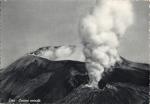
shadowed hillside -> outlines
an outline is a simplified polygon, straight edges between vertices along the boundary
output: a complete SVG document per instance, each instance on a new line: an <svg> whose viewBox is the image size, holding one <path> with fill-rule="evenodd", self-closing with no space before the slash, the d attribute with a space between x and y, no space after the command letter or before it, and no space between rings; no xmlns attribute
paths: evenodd
<svg viewBox="0 0 150 104"><path fill-rule="evenodd" d="M0 76L0 102L8 102L9 98L16 99L40 99L42 103L46 102L52 104L50 103L59 104L115 104L148 104L148 94L149 88L148 90L149 78L149 64L135 63L122 58L123 62L119 63L112 67L113 71L104 74L102 79L99 83L99 89L94 89L88 88L83 85L89 81L88 77L84 62L73 61L69 60L59 61L52 61L42 58L34 56L29 55L21 58L10 65L4 69Z"/></svg>

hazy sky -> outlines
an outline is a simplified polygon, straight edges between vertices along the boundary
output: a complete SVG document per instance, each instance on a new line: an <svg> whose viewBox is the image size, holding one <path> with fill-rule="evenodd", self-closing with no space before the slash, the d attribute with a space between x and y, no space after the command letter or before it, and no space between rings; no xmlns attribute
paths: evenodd
<svg viewBox="0 0 150 104"><path fill-rule="evenodd" d="M80 45L79 40L78 25L79 20L88 10L88 8L92 6L95 2L95 0L8 0L3 3L3 22L2 41L2 54L1 52L2 60L2 66L5 66L11 63L28 52L42 46L55 45L67 44L71 44ZM148 3L140 1L138 2L134 2L135 22L133 26L129 28L121 42L120 50L120 54L128 59L135 61L142 62L148 62Z"/></svg>

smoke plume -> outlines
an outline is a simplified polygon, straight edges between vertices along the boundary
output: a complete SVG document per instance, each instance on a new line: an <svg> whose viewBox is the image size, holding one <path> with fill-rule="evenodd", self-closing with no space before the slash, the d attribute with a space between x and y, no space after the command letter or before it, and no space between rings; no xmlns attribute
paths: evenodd
<svg viewBox="0 0 150 104"><path fill-rule="evenodd" d="M95 5L92 9L89 14L88 14L81 20L80 27L80 34L84 48L83 51L85 55L86 59L86 66L89 76L90 80L88 85L87 86L91 87L98 88L98 83L102 77L103 73L116 64L114 63L121 61L118 52L119 42L120 38L124 35L126 30L133 22L133 11L132 4L130 0L97 0Z"/></svg>
<svg viewBox="0 0 150 104"><path fill-rule="evenodd" d="M58 60L65 57L68 57L74 53L76 49L76 46L72 45L66 45L62 46L52 46L42 47L38 49L37 50L30 53L27 55L32 55L48 59L49 60L57 61Z"/></svg>

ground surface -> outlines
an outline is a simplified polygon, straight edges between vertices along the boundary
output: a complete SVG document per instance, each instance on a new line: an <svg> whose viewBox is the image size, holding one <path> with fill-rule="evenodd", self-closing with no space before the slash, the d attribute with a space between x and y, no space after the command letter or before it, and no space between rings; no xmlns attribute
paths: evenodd
<svg viewBox="0 0 150 104"><path fill-rule="evenodd" d="M94 89L88 88L83 85L89 81L88 77L84 62L73 61L69 60L59 61L52 61L42 58L34 56L25 56L19 59L7 67L3 69L0 75L0 102L7 102L11 98L16 100L20 98L23 99L40 99L42 104L45 102L49 104L53 103L56 104L148 104L148 94L149 88L148 90L149 78L149 65L145 64L132 62L122 58L123 62L114 66L112 72L106 73L104 74L103 78L99 83L99 89Z"/></svg>

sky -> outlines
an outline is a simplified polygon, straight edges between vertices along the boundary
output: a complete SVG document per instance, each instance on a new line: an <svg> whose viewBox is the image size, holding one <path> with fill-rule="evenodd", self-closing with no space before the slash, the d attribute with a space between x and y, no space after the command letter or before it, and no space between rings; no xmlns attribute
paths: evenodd
<svg viewBox="0 0 150 104"><path fill-rule="evenodd" d="M40 47L54 45L67 45L71 44L80 47L80 40L78 30L78 24L83 15L85 15L89 9L89 8L93 6L96 0L5 0L3 3L3 13L2 22L1 43L2 41L1 48L1 66L4 67L10 64L19 58L27 53ZM143 1L139 1L137 2L133 2L135 17L134 23L127 31L121 42L119 50L120 55L132 61L148 63L148 56L149 52L148 45L148 11L149 13L148 3Z"/></svg>

